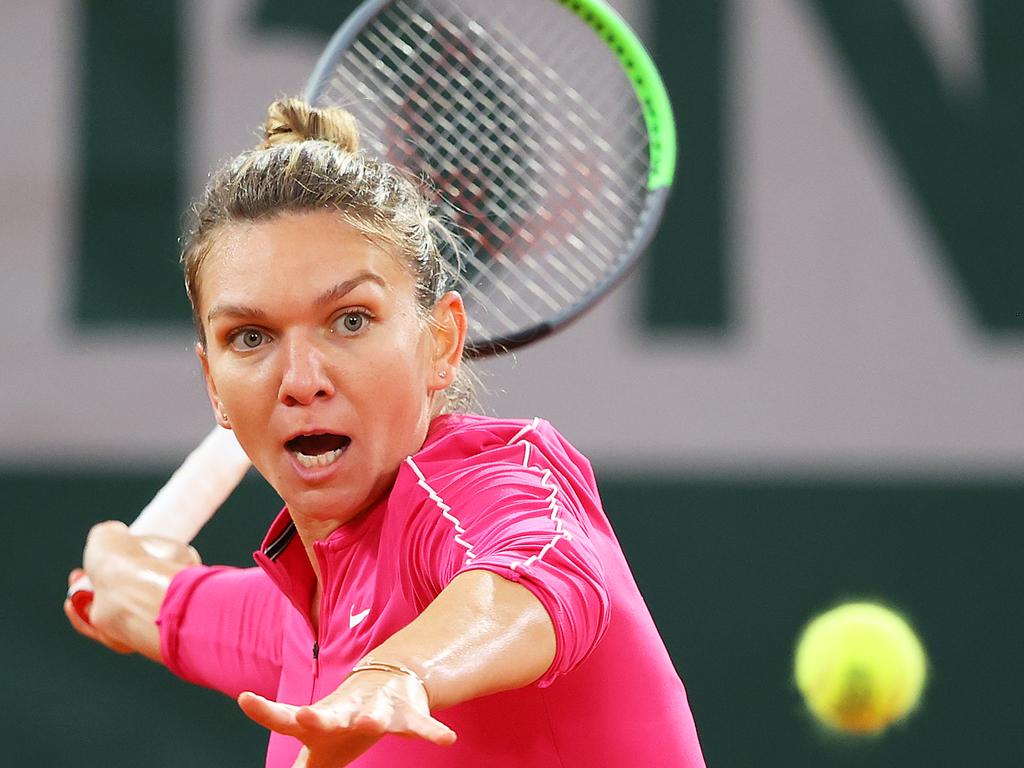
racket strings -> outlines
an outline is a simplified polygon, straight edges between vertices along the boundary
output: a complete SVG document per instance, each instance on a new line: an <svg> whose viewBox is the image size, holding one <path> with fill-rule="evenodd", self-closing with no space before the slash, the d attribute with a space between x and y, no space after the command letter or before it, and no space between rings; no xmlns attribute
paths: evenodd
<svg viewBox="0 0 1024 768"><path fill-rule="evenodd" d="M432 157L426 158L434 163L434 176L439 169L442 176L461 181L463 189L458 186L452 186L453 197L464 191L468 191L471 199L483 197L486 190L473 179L479 179L491 189L508 185L509 189L500 191L489 199L498 200L525 196L527 192L514 182L529 171L517 163L516 156L506 147L500 146L488 136L507 134L514 124L508 118L505 125L499 125L487 117L488 113L496 113L500 110L482 104L482 117L475 126L469 115L456 113L457 122L452 122L449 116L455 111L452 103L441 103L442 111L434 108L438 105L413 94L410 100L420 108L409 115L419 134L437 130L439 123L443 135L466 138L456 144L434 144ZM395 73L396 77L412 77L411 73ZM411 60L407 69L416 70L415 61ZM398 127L405 129L412 127L406 122ZM478 126L484 128L482 136Z"/></svg>
<svg viewBox="0 0 1024 768"><path fill-rule="evenodd" d="M463 122L460 124L454 125L449 123L445 126L448 130L445 132L450 136L468 135L464 129L473 128L472 124L467 122ZM454 151L447 152L447 154L455 155L460 154L464 157L467 152L473 152L474 148L473 142L465 141L461 141ZM481 121L487 131L494 133L499 133L505 126L497 126L486 119L487 111L485 111ZM645 157L645 147L642 146L638 147L635 141L629 144L633 148L632 157L627 159L627 161ZM485 145L494 152L501 151L503 148L495 146L493 143L488 141L486 135L482 139L478 139L477 147L481 145ZM406 69L412 71L417 71L417 60L413 57L409 57L406 61ZM396 79L401 79L409 76L408 72L394 72L393 75ZM592 121L600 118L591 109L586 109L590 113L586 116ZM569 112L569 118L578 124L582 124L578 117L575 113ZM614 181L620 176L605 170L607 177ZM497 113L501 112L496 104L491 104L488 111ZM564 168L560 168L556 161L552 166L556 172L564 173ZM433 105L423 102L422 97L417 99L425 110ZM550 142L553 144L552 149L557 151L564 149L556 142ZM622 204L622 199L617 199L612 195L613 199L611 201L613 205L618 205ZM488 174L485 169L482 175L491 176L500 179L501 174ZM554 124L548 127L553 131L557 131L562 126ZM462 85L467 89L471 87L464 79L461 79ZM570 95L578 100L578 95L575 91L569 90ZM514 109L519 109L521 105L515 102L510 102ZM382 45L386 40L378 36L376 42ZM598 145L610 150L605 142L599 141ZM372 53L364 52L364 56L368 59L372 58ZM616 120L613 124L625 124L625 122ZM404 48L407 53L413 50L407 46ZM450 104L441 103L443 107L450 108ZM535 78L532 78L534 87L538 84ZM534 192L543 193L543 189L535 189ZM430 46L422 46L421 50L430 49ZM545 90L549 94L554 94L550 88ZM443 163L451 168L452 164L449 162ZM524 93L529 94L529 90L519 90ZM492 71L499 72L499 70L496 66ZM512 165L512 170L521 170ZM505 81L507 85L510 81L507 77ZM557 132L549 135L558 136ZM406 25L407 29L410 25L407 21ZM528 49L524 54L529 54ZM586 107L586 105L581 105L581 107ZM525 58L529 57L524 55Z"/></svg>
<svg viewBox="0 0 1024 768"><path fill-rule="evenodd" d="M578 93L573 88L566 91L570 99L576 102L577 109L566 112L566 118L589 134L588 125L596 125L603 118L589 105L584 103ZM635 192L634 188L616 191L614 187L622 186L622 175L605 166L602 171L607 182L601 190L613 207L617 208L626 204L630 194ZM564 132L561 125L553 121L548 127L550 131L548 146L557 153L566 149L558 139ZM646 156L647 149L644 142L634 140L629 142L632 151L625 159L626 164L641 162ZM535 69L539 71L545 69L536 62L536 56L527 48L520 45L522 57L538 64ZM598 136L594 136L595 140L599 148L609 152L614 150ZM592 262L597 269L602 269L607 265L602 261L593 257ZM612 115L612 124L631 125L629 120L618 120ZM582 149L584 145L578 134L571 139ZM552 166L557 173L565 173L556 161ZM576 246L584 254L590 253L581 245ZM619 217L607 216L605 222L613 221ZM572 191L576 194L586 191L586 187ZM531 78L531 86L537 85L536 78ZM598 208L602 207L599 201L591 201ZM581 119L580 113L585 113L586 120ZM588 273L586 277L593 277L593 273ZM611 210L603 210L607 215ZM630 213L630 221L634 214ZM618 103L625 101L620 98ZM548 88L547 93L553 92Z"/></svg>
<svg viewBox="0 0 1024 768"><path fill-rule="evenodd" d="M494 338L540 322L601 289L612 265L626 259L646 197L647 135L639 106L617 61L587 29L576 42L566 36L567 12L546 2L566 18L527 25L531 13L507 2L497 4L503 15L479 14L487 26L473 21L448 2L402 2L397 3L361 32L332 78L328 100L352 106L375 148L397 164L430 178L445 212L463 233L467 245L459 288L470 306L474 338ZM593 62L580 54L584 43L597 50Z"/></svg>
<svg viewBox="0 0 1024 768"><path fill-rule="evenodd" d="M422 78L424 71L416 57L410 55L404 62L404 66L402 70L391 69L391 79L400 82L412 79L414 73L419 72ZM483 112L479 119L484 128L492 134L500 134L507 126L498 126L488 119L488 112L496 114L503 114L508 117L508 109L504 110L497 108L501 105L490 103L488 111ZM459 136L461 128L473 128L472 124L453 125L449 122L446 126L448 135ZM364 45L360 45L364 64L375 59L375 49L369 49ZM486 134L482 137L478 136L471 137L479 140L482 144L487 145L494 151L503 149L488 141ZM588 112L587 118L592 121L600 119L599 115L580 101L580 106ZM526 105L528 109L535 100L529 98L532 91L519 87L518 92L526 95ZM567 118L586 129L586 127L575 112L569 112ZM386 44L388 38L370 33L369 37L374 38L378 46ZM637 142L631 141L629 145L634 147L634 156L643 157L644 147L637 148ZM462 141L458 147L459 151L473 150L473 145L467 141ZM532 80L529 84L533 90L538 90L539 82L534 78L529 78L529 70L525 70L525 76ZM414 94L413 98L425 108L435 105L425 103L422 97ZM547 95L549 101L555 101L555 95L551 88L542 89ZM399 102L401 98L394 89L388 92L394 102ZM630 121L618 120L613 114L611 124L628 125ZM519 110L523 105L518 102L510 101L511 111ZM519 85L510 78L504 76L502 85ZM459 78L464 89L468 91L473 87L463 78ZM492 71L499 76L503 71L492 62ZM598 146L606 150L610 150L606 143L598 138ZM578 101L579 97L574 90L569 90L569 95ZM549 128L558 129L563 127L554 122ZM442 106L451 110L451 103L442 102ZM421 46L420 51L431 50L431 46ZM405 52L411 53L412 49L404 45ZM386 65L386 59L376 59ZM512 124L512 118L508 118L506 124ZM529 54L529 50L524 50L524 54ZM435 95L443 92L435 90ZM406 22L406 28L410 26L409 22ZM531 55L531 64L535 57ZM614 174L609 177L615 180ZM454 76L458 77L457 71ZM557 164L554 169L558 170ZM605 119L609 118L606 114Z"/></svg>
<svg viewBox="0 0 1024 768"><path fill-rule="evenodd" d="M644 158L645 146L637 146L637 141L630 141L629 145L635 148L632 154L635 158ZM632 121L616 120L613 115L610 125L632 125L639 135L643 135L643 132L636 129L637 120ZM406 59L406 66L407 70L415 70L418 62L415 57L411 56ZM523 48L521 52L524 58L536 59L536 56L530 52L527 48ZM572 112L567 113L568 120L579 123L581 122L579 116ZM597 145L607 152L611 148L602 140L598 136L597 141ZM566 91L574 100L580 101L580 96L573 88ZM550 100L555 101L555 94L551 87L543 90L548 96ZM591 121L600 118L593 110L588 110L591 114L587 116ZM420 27L426 29L428 25L422 17L417 17ZM378 43L385 44L388 38L378 36ZM513 80L506 78L504 84L509 85L515 85ZM529 85L536 87L539 83L535 77ZM405 73L393 73L399 77L404 76L409 77L409 72ZM501 129L493 125L487 126L490 130L497 131ZM529 90L520 88L518 92L529 95ZM493 71L499 75L503 71L499 68L495 67ZM489 103L491 109L497 112L495 103ZM404 50L410 53L413 49L404 45ZM365 58L373 59L373 53L367 53ZM527 69L524 73L524 77L529 77L529 72ZM618 103L623 103L625 99L617 98ZM429 48L429 46L421 46L421 51L425 48ZM634 110L633 115L639 114L637 110ZM486 125L485 112L483 123ZM466 144L464 142L461 148L465 148ZM617 177L612 175L609 178L613 179ZM485 52L485 47L480 49ZM581 103L586 109L586 104ZM407 29L411 26L407 23ZM527 98L527 106L530 99ZM495 40L495 35L491 37ZM606 121L609 116L605 116ZM606 88L604 92L609 91Z"/></svg>

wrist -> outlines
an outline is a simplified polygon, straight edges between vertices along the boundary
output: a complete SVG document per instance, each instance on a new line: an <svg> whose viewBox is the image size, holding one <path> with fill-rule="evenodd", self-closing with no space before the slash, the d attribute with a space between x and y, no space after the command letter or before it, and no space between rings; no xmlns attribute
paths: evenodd
<svg viewBox="0 0 1024 768"><path fill-rule="evenodd" d="M348 677L363 672L376 672L388 674L401 678L406 678L415 682L423 693L424 703L428 711L432 711L434 703L424 675L418 670L410 666L392 661L384 661L375 657L369 656L357 663L352 669Z"/></svg>
<svg viewBox="0 0 1024 768"><path fill-rule="evenodd" d="M356 664L350 672L350 676L360 672L373 671L377 671L406 676L418 683L425 691L427 686L424 681L416 671L404 665L396 663L383 661L368 657Z"/></svg>

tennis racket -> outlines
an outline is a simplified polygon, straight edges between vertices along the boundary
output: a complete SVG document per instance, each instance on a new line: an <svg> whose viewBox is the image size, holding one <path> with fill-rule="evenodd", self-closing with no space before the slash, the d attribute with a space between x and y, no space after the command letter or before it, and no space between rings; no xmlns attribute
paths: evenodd
<svg viewBox="0 0 1024 768"><path fill-rule="evenodd" d="M216 426L189 455L128 528L132 533L139 536L156 535L183 543L190 543L236 487L250 466L250 462L231 431ZM79 616L87 622L93 597L93 587L87 575L71 584L67 595Z"/></svg>
<svg viewBox="0 0 1024 768"><path fill-rule="evenodd" d="M590 308L629 272L653 236L666 204L675 169L676 141L672 112L662 79L642 44L617 13L600 0L368 0L340 27L325 49L307 85L304 99L315 106L342 106L357 118L366 151L423 178L439 211L464 242L455 259L460 273L455 288L463 296L469 320L467 351L477 358L514 349L553 333ZM188 459L131 528L136 533L155 533L189 542L240 480L246 465L232 446L221 455L221 443L211 437ZM90 596L75 584L73 600L85 619Z"/></svg>

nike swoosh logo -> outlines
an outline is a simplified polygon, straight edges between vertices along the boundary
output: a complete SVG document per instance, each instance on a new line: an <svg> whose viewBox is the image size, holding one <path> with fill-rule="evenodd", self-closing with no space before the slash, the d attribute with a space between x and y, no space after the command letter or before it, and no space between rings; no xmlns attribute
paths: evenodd
<svg viewBox="0 0 1024 768"><path fill-rule="evenodd" d="M363 621L367 617L370 612L370 608L368 608L357 614L352 613L352 609L350 609L350 629L355 627Z"/></svg>

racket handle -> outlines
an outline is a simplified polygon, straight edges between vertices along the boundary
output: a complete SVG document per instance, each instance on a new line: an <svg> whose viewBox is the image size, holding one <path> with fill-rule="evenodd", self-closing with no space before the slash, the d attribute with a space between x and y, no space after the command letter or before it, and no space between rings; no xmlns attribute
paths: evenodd
<svg viewBox="0 0 1024 768"><path fill-rule="evenodd" d="M74 610L81 619L87 623L91 624L89 617L89 612L94 596L93 588L88 576L82 576L71 585L68 590L67 597L70 601Z"/></svg>
<svg viewBox="0 0 1024 768"><path fill-rule="evenodd" d="M158 535L187 545L215 513L239 483L250 466L250 462L231 431L216 426L190 454L129 527L130 532L136 535ZM70 586L67 595L75 611L82 620L89 624L89 611L93 598L93 587L87 576L83 576Z"/></svg>

